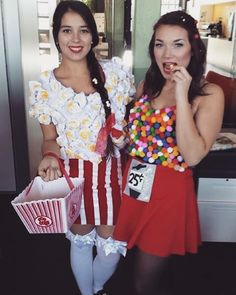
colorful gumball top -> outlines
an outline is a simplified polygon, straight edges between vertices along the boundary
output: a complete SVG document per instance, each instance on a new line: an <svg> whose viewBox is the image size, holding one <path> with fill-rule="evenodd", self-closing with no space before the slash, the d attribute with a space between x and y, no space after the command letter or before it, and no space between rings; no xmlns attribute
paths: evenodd
<svg viewBox="0 0 236 295"><path fill-rule="evenodd" d="M161 165L169 167L181 172L182 172L188 167L180 153L177 146L176 141L175 129L176 111L175 106L168 107L156 110L151 107L150 100L146 95L137 100L130 112L129 123L128 125L130 137L130 143L128 149L130 156L137 157L148 163Z"/></svg>

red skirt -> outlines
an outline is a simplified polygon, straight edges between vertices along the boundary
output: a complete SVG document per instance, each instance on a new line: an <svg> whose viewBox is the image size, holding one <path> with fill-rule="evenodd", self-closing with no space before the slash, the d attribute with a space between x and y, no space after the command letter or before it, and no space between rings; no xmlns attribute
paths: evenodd
<svg viewBox="0 0 236 295"><path fill-rule="evenodd" d="M200 244L201 244L199 218L197 205L197 201L192 174L192 170L188 169L183 172L178 172L171 168L162 166L157 166L154 177L153 186L151 192L151 197L148 203L133 198L124 193L123 194L121 206L113 237L117 240L128 242L128 249L136 246L144 252L154 255L165 257L174 254L184 255L187 252L196 253ZM124 172L123 183L123 188L125 188L127 181L127 175L131 161L130 159Z"/></svg>
<svg viewBox="0 0 236 295"><path fill-rule="evenodd" d="M107 161L104 159L98 164L88 161L73 159L64 162L65 167L70 177L84 177L84 191L81 204L80 216L75 223L80 224L105 225L115 225L116 222L121 201L121 185L122 179L121 162L120 158L115 158L111 157L111 159Z"/></svg>

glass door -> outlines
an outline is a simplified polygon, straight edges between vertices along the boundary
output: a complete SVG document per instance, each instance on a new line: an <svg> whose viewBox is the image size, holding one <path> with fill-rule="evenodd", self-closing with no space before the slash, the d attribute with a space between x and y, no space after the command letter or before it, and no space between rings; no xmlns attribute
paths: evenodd
<svg viewBox="0 0 236 295"><path fill-rule="evenodd" d="M0 195L9 195L20 192L29 183L28 152L28 147L26 129L24 93L22 70L21 49L21 43L19 27L19 8L17 0L1 0L0 3L0 87L0 171Z"/></svg>
<svg viewBox="0 0 236 295"><path fill-rule="evenodd" d="M15 191L16 187L15 175L14 162L13 147L11 127L10 110L8 88L8 83L6 70L5 47L3 36L2 9L2 2L0 2L0 80L1 84L0 91L0 140L1 144L0 153L0 191L6 192L11 191Z"/></svg>

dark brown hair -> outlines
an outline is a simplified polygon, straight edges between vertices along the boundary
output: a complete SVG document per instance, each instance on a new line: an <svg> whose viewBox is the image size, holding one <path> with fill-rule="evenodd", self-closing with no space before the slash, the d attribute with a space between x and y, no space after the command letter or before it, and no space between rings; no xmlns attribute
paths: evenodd
<svg viewBox="0 0 236 295"><path fill-rule="evenodd" d="M109 99L107 91L105 87L105 75L100 64L94 54L93 47L97 46L99 40L97 28L93 15L89 8L83 2L79 1L61 1L57 6L53 16L53 36L55 44L60 53L60 49L58 43L58 35L61 25L61 21L63 16L66 12L71 11L78 13L83 19L88 26L92 35L92 45L90 50L87 56L88 68L90 72L91 83L96 90L100 95L104 107L106 118L106 120L111 113L110 105L106 102L109 102ZM106 151L108 155L113 153L114 149L110 135L109 134L108 139L107 149Z"/></svg>
<svg viewBox="0 0 236 295"><path fill-rule="evenodd" d="M198 95L205 95L203 91L203 85L201 85L201 80L203 76L205 70L206 54L206 49L204 44L201 39L196 25L197 23L195 19L184 11L174 11L161 16L160 18L156 23L153 28L153 34L149 44L149 55L151 59L151 64L146 74L144 84L144 93L151 97L154 97L159 95L165 83L165 80L160 71L159 67L157 66L154 54L155 38L155 33L158 28L163 25L170 25L177 26L181 27L187 31L190 44L191 44L192 54L190 62L187 68L188 72L192 77L192 81L189 90L188 96L190 102Z"/></svg>

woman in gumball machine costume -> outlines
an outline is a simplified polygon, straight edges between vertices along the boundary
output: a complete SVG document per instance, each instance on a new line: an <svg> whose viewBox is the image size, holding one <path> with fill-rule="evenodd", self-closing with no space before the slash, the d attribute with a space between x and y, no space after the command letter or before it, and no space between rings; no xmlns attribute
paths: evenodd
<svg viewBox="0 0 236 295"><path fill-rule="evenodd" d="M131 157L124 172L123 183L123 196L118 218L113 237L117 240L127 242L127 249L136 248L133 279L137 295L158 295L159 278L171 255L183 255L188 252L197 253L201 240L199 226L197 202L191 168L200 162L208 153L221 127L223 114L224 100L222 89L216 85L206 82L203 75L206 56L206 50L200 38L195 19L183 11L175 11L163 15L155 25L152 37L149 44L149 52L151 63L144 80L140 84L136 93L137 98L130 112L128 128L130 140L128 150Z"/></svg>
<svg viewBox="0 0 236 295"><path fill-rule="evenodd" d="M115 271L121 255L125 250L124 243L117 241L112 238L113 229L116 222L121 200L121 161L119 149L125 144L125 134L122 129L126 124L124 120L126 109L126 105L130 102L135 91L133 76L121 62L120 58L114 58L110 61L99 63L95 56L93 49L99 41L96 25L92 14L88 7L82 1L61 1L54 12L53 21L53 35L56 46L61 56L61 62L58 68L41 73L39 81L30 81L30 115L38 119L40 123L43 135L43 143L42 150L43 158L38 169L38 174L47 182L62 176L56 156L60 158L68 172L70 177L84 177L84 191L79 218L66 235L71 244L71 267L80 291L82 295L105 294L103 286ZM93 257L93 250L96 246L97 257Z"/></svg>

